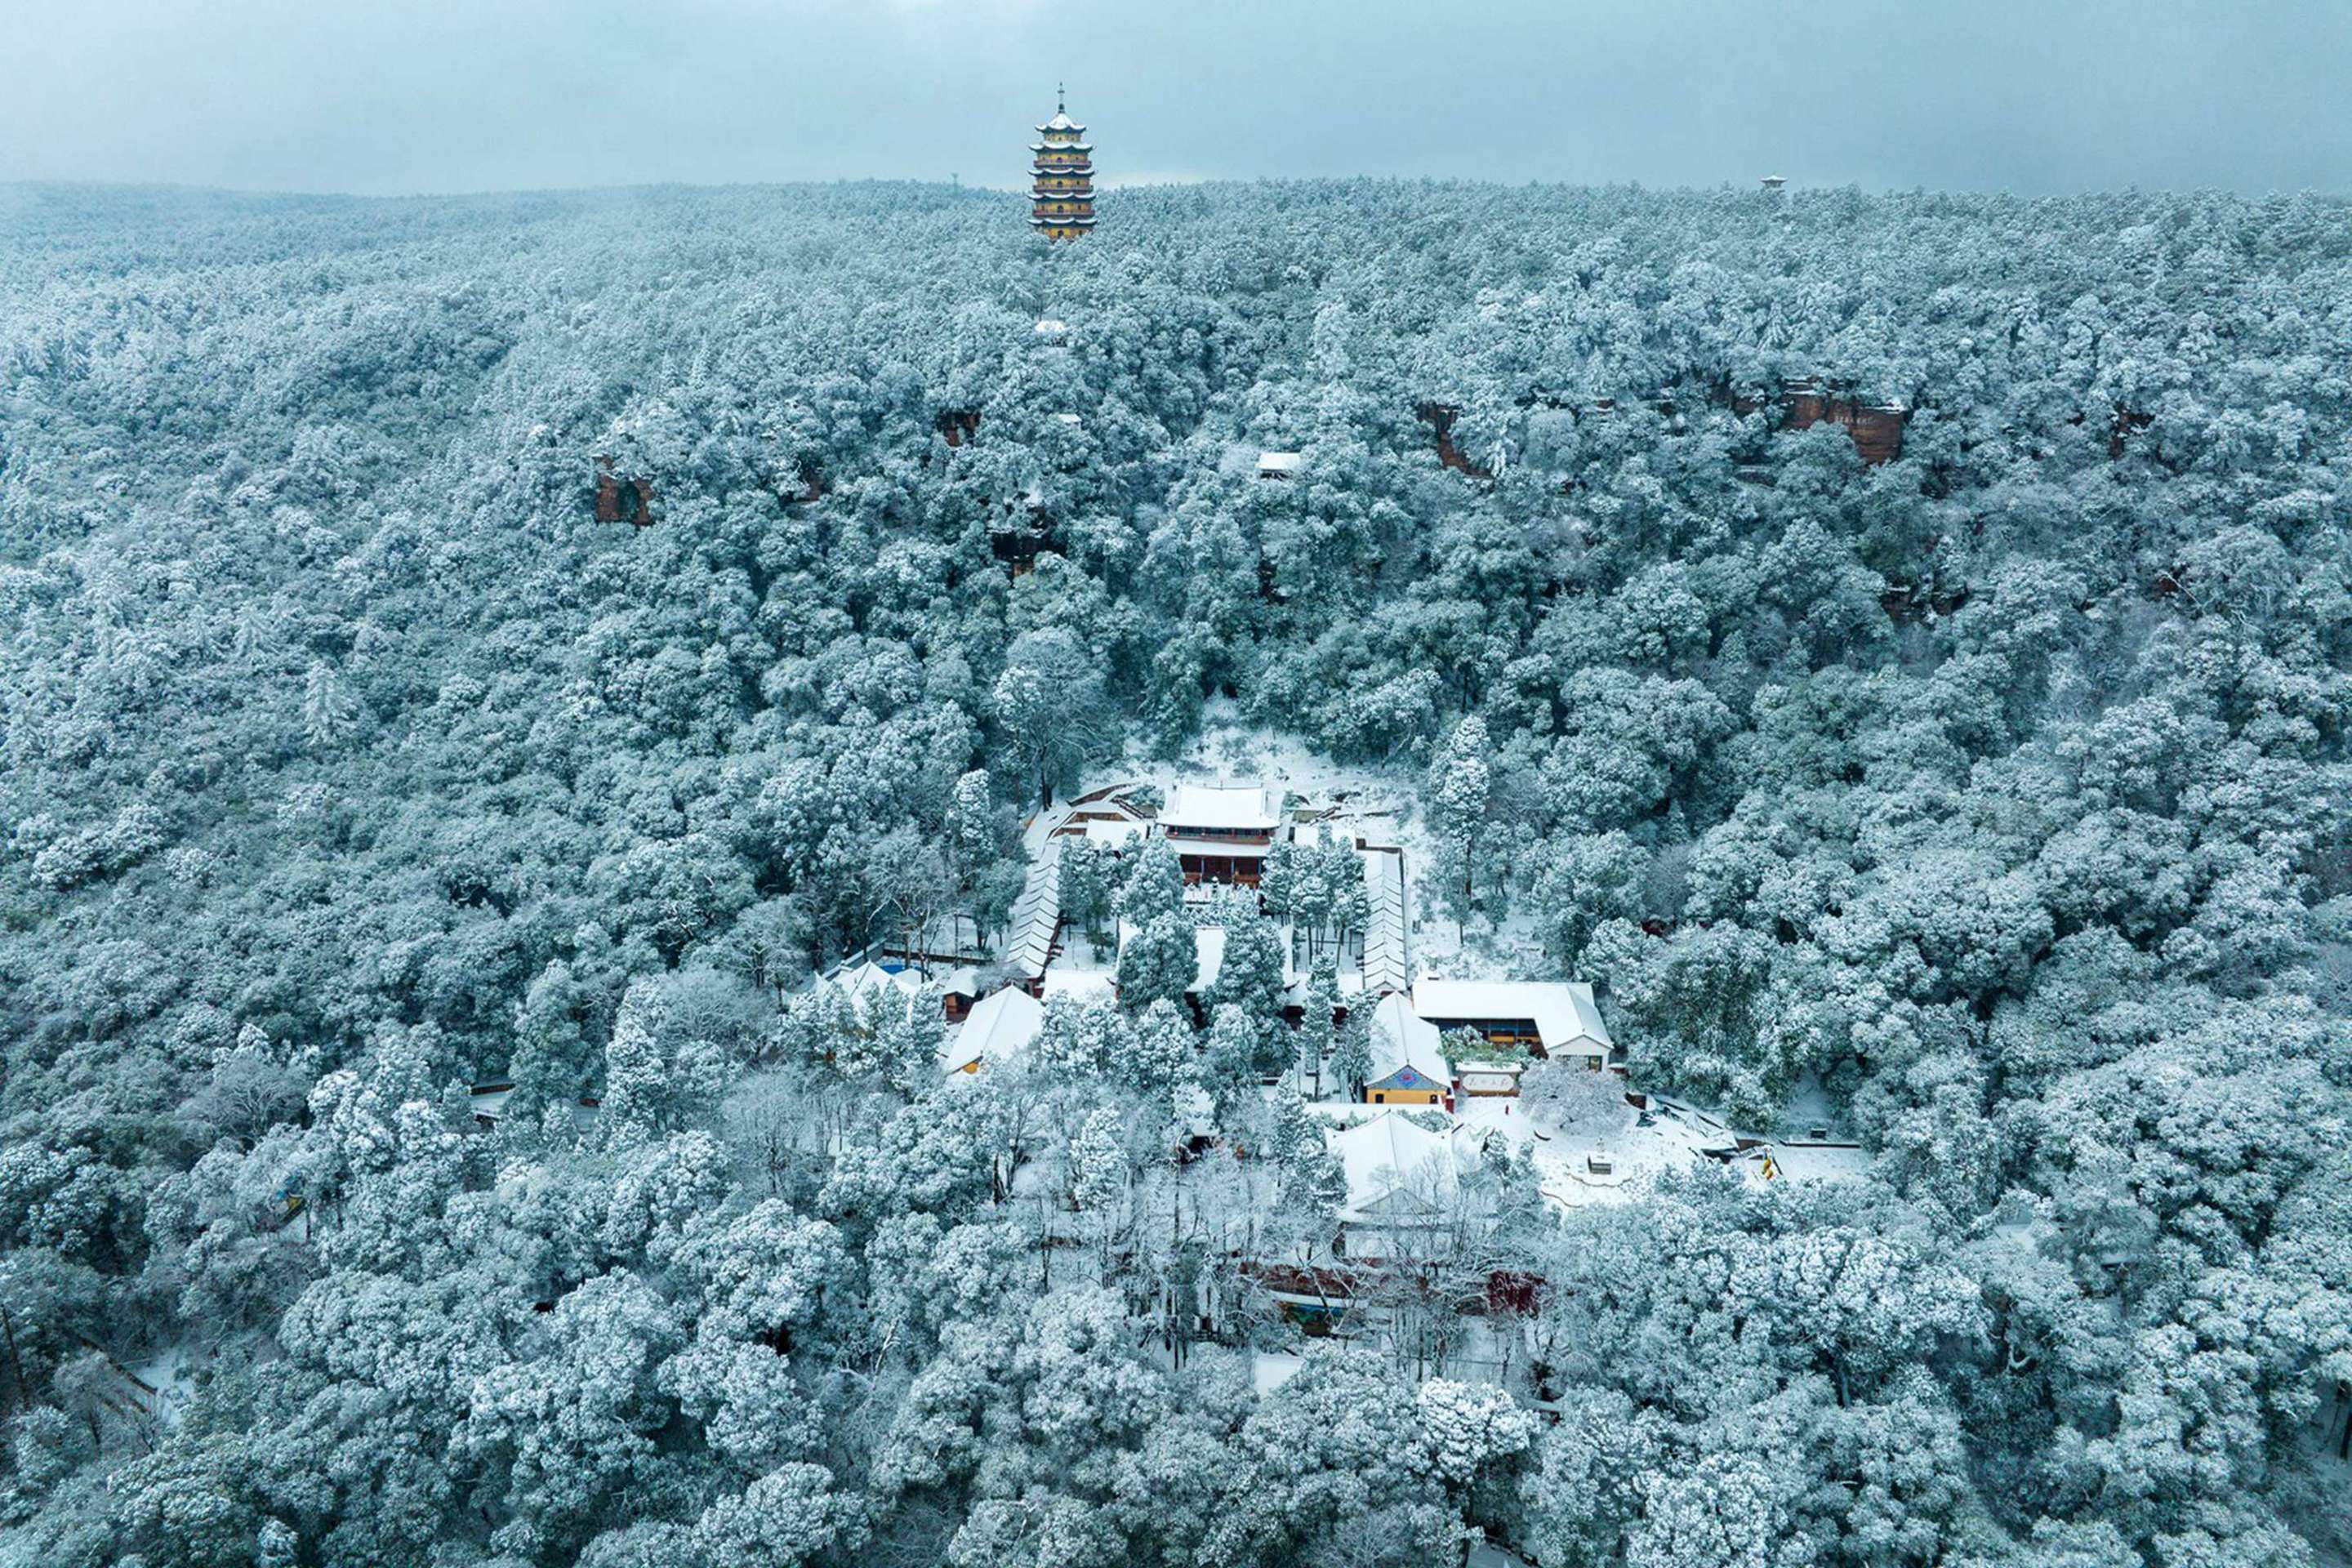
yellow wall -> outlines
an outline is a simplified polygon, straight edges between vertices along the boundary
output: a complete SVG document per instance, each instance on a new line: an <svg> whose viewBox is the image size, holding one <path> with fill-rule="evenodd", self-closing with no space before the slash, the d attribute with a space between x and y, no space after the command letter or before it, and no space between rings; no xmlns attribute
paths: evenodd
<svg viewBox="0 0 2352 1568"><path fill-rule="evenodd" d="M1367 1091L1368 1102L1377 1104L1401 1104L1438 1105L1443 1101L1440 1091L1430 1090L1375 1089Z"/></svg>

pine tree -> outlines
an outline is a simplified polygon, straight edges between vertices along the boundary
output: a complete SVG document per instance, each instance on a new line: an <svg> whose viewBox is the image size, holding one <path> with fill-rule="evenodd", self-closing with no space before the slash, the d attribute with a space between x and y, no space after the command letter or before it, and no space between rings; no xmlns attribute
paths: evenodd
<svg viewBox="0 0 2352 1568"><path fill-rule="evenodd" d="M1148 837L1129 854L1129 870L1117 900L1117 915L1130 925L1139 927L1182 911L1184 905L1184 882L1181 858L1174 847L1162 837Z"/></svg>
<svg viewBox="0 0 2352 1568"><path fill-rule="evenodd" d="M1283 1070L1292 1056L1292 1046L1284 1018L1286 955L1281 934L1256 909L1254 899L1243 894L1226 900L1223 910L1224 941L1218 973L1204 1002L1214 1010L1228 1005L1237 1006L1257 1030L1260 1044L1254 1059L1260 1073Z"/></svg>
<svg viewBox="0 0 2352 1568"><path fill-rule="evenodd" d="M1166 1089L1191 1064L1195 1053L1195 1032L1178 1002L1162 997L1154 1000L1116 1037L1120 1051L1113 1068L1119 1079L1146 1091Z"/></svg>
<svg viewBox="0 0 2352 1568"><path fill-rule="evenodd" d="M958 777L950 796L946 825L946 847L960 893L970 890L980 870L996 857L999 823L990 776L984 769L972 769Z"/></svg>
<svg viewBox="0 0 2352 1568"><path fill-rule="evenodd" d="M1348 1188L1344 1163L1338 1154L1327 1146L1313 1160L1307 1194L1312 1211L1327 1221L1335 1219L1347 1205Z"/></svg>
<svg viewBox="0 0 2352 1568"><path fill-rule="evenodd" d="M1491 747L1484 719L1474 713L1464 719L1438 749L1429 770L1427 795L1431 831L1436 841L1437 871L1446 904L1459 923L1465 922L1475 905L1480 856L1491 805L1492 785Z"/></svg>
<svg viewBox="0 0 2352 1568"><path fill-rule="evenodd" d="M1155 919L1130 933L1120 952L1116 970L1120 1003L1130 1011L1143 1010L1160 1001L1180 1003L1192 987L1198 966L1197 947L1192 922L1181 909Z"/></svg>
<svg viewBox="0 0 2352 1568"><path fill-rule="evenodd" d="M1091 1113L1072 1142L1070 1156L1072 1195L1079 1209L1097 1212L1110 1205L1126 1188L1127 1161L1119 1141L1120 1119L1117 1111L1105 1107Z"/></svg>
<svg viewBox="0 0 2352 1568"><path fill-rule="evenodd" d="M1371 1074L1370 1038L1371 1013L1368 1007L1360 1006L1350 1010L1339 1034L1339 1041L1333 1062L1333 1068L1349 1099L1360 1098Z"/></svg>
<svg viewBox="0 0 2352 1568"><path fill-rule="evenodd" d="M323 660L312 662L306 677L303 711L304 735L313 752L329 752L338 748L355 732L359 706L348 694L332 668Z"/></svg>
<svg viewBox="0 0 2352 1568"><path fill-rule="evenodd" d="M1307 1094L1319 1099L1323 1091L1323 1079L1338 1037L1335 1021L1339 1007L1339 988L1335 956L1328 953L1315 964L1296 1037Z"/></svg>

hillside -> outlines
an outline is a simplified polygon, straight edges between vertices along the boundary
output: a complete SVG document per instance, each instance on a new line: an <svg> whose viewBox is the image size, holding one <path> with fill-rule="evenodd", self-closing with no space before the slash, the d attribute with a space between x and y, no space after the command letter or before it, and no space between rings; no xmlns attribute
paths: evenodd
<svg viewBox="0 0 2352 1568"><path fill-rule="evenodd" d="M1421 1562L1474 1525L1552 1563L2291 1563L2340 1549L2341 1499L2308 1466L2348 1418L2347 674L2352 664L2352 209L2320 198L2011 198L1339 182L1114 190L1084 243L1047 248L999 195L877 184L374 202L65 187L0 188L0 1410L2 1561L499 1564ZM1676 1174L1604 1211L1549 1213L1524 1153L1476 1166L1476 1242L1263 1392L1244 1352L1296 1347L1261 1266L1318 1269L1339 1203L1320 1131L1255 1081L1297 1049L1278 994L1122 978L1121 1004L1055 1010L1037 1061L943 1084L931 994L887 1016L809 1002L808 979L933 920L1002 940L1028 876L1023 821L1122 764L1186 756L1209 715L1417 791L1418 917L1483 962L1593 982L1630 1086L1769 1128L1801 1095L1870 1152L1869 1179L1815 1189ZM1093 889L1101 914L1197 923L1131 856ZM159 1415L121 1377L163 1355L187 1385ZM1506 1363L1472 1375L1457 1339L1452 1290ZM468 1089L514 1086L492 1128Z"/></svg>

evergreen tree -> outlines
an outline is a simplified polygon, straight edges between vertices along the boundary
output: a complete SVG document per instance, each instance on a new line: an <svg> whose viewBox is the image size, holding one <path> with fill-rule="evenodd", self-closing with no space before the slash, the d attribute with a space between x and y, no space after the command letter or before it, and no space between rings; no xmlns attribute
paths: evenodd
<svg viewBox="0 0 2352 1568"><path fill-rule="evenodd" d="M1131 1012L1146 1011L1158 1003L1181 1004L1192 987L1199 963L1192 921L1180 909L1131 931L1118 957L1117 978L1121 1005Z"/></svg>
<svg viewBox="0 0 2352 1568"><path fill-rule="evenodd" d="M1427 784L1427 809L1434 847L1432 875L1441 889L1444 906L1459 924L1466 921L1475 904L1493 794L1491 747L1484 720L1475 713L1459 721L1432 759Z"/></svg>
<svg viewBox="0 0 2352 1568"><path fill-rule="evenodd" d="M1331 1068L1348 1099L1360 1099L1371 1073L1370 1041L1371 1010L1360 1006L1351 1009L1339 1030Z"/></svg>
<svg viewBox="0 0 2352 1568"><path fill-rule="evenodd" d="M1117 913L1127 923L1139 927L1181 913L1184 907L1184 883L1180 854L1167 839L1150 836L1128 852L1129 869L1118 899Z"/></svg>

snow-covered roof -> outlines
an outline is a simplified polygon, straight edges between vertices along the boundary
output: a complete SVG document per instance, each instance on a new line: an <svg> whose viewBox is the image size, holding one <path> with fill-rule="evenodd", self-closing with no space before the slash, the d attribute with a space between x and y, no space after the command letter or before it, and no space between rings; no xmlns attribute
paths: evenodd
<svg viewBox="0 0 2352 1568"><path fill-rule="evenodd" d="M1341 1218L1359 1221L1381 1209L1391 1195L1402 1190L1420 1195L1450 1190L1461 1173L1466 1152L1451 1134L1423 1129L1399 1112L1390 1112L1357 1126L1327 1135L1330 1148L1339 1155L1347 1177L1348 1199Z"/></svg>
<svg viewBox="0 0 2352 1568"><path fill-rule="evenodd" d="M968 965L955 968L942 976L939 983L942 993L955 995L976 996L980 994L977 969Z"/></svg>
<svg viewBox="0 0 2352 1568"><path fill-rule="evenodd" d="M1060 336L1068 331L1066 323L1056 319L1045 318L1038 320L1034 328L1034 334L1041 336Z"/></svg>
<svg viewBox="0 0 2352 1568"><path fill-rule="evenodd" d="M1115 820L1091 819L1084 824L1085 837L1091 842L1114 847L1125 845L1143 833L1144 826L1141 822L1130 819Z"/></svg>
<svg viewBox="0 0 2352 1568"><path fill-rule="evenodd" d="M1283 797L1279 790L1251 785L1236 786L1176 784L1170 790L1159 818L1164 833L1180 837L1187 828L1270 832L1281 824Z"/></svg>
<svg viewBox="0 0 2352 1568"><path fill-rule="evenodd" d="M513 1090L510 1082L471 1087L469 1098L471 1114L484 1122L495 1123L502 1119ZM600 1113L599 1106L585 1099L576 1099L571 1109L572 1121L576 1127L584 1129L593 1124Z"/></svg>
<svg viewBox="0 0 2352 1568"><path fill-rule="evenodd" d="M1441 980L1424 977L1414 982L1412 1008L1423 1019L1441 1025L1475 1020L1523 1020L1532 1022L1545 1053L1603 1054L1614 1045L1588 984L1579 983Z"/></svg>
<svg viewBox="0 0 2352 1568"><path fill-rule="evenodd" d="M1057 110L1056 114L1049 121L1036 128L1041 132L1057 131L1084 132L1085 126L1068 117L1066 111Z"/></svg>
<svg viewBox="0 0 2352 1568"><path fill-rule="evenodd" d="M1433 1087L1443 1089L1452 1081L1452 1072L1442 1048L1439 1029L1413 1014L1402 994L1392 994L1383 998L1372 1013L1370 1044L1372 1083L1382 1083L1402 1069L1409 1068Z"/></svg>
<svg viewBox="0 0 2352 1568"><path fill-rule="evenodd" d="M1304 458L1301 452L1267 450L1261 452L1257 461L1257 470L1261 475L1295 473L1303 468Z"/></svg>
<svg viewBox="0 0 2352 1568"><path fill-rule="evenodd" d="M959 1071L976 1062L1005 1062L1017 1058L1035 1038L1043 1024L1043 1008L1039 1002L1018 986L1008 986L982 998L942 1044L942 1066L949 1071Z"/></svg>
<svg viewBox="0 0 2352 1568"><path fill-rule="evenodd" d="M1105 970L1051 969L1043 976L1042 987L1047 1000L1066 994L1081 1002L1115 996L1117 977L1113 972Z"/></svg>
<svg viewBox="0 0 2352 1568"><path fill-rule="evenodd" d="M1025 878L1023 891L1012 912L1012 936L1005 961L1021 974L1034 979L1045 973L1059 925L1060 843L1050 837L1039 847Z"/></svg>
<svg viewBox="0 0 2352 1568"><path fill-rule="evenodd" d="M910 995L920 991L922 984L920 978L907 969L889 970L869 961L835 977L834 983L853 997L860 997L877 990L893 990Z"/></svg>
<svg viewBox="0 0 2352 1568"><path fill-rule="evenodd" d="M1064 412L1055 414L1055 419L1062 424L1073 426L1082 426L1083 421L1081 416L1074 412Z"/></svg>
<svg viewBox="0 0 2352 1568"><path fill-rule="evenodd" d="M1362 853L1370 912L1364 934L1361 963L1363 988L1370 994L1403 993L1408 989L1409 978L1404 882L1402 854L1374 849Z"/></svg>

